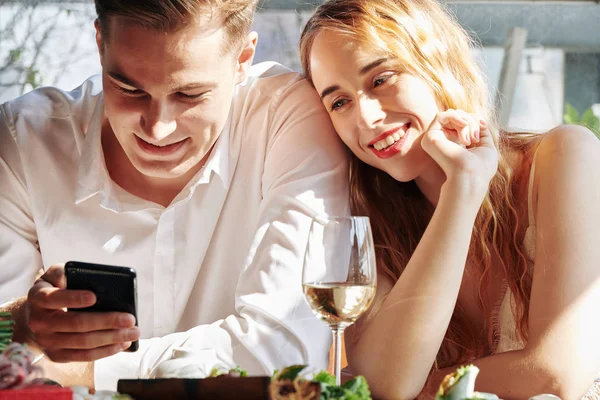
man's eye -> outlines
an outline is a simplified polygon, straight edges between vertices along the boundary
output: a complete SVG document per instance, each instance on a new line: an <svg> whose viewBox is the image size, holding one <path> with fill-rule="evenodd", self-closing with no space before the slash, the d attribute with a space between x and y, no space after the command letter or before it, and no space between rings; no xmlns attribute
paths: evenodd
<svg viewBox="0 0 600 400"><path fill-rule="evenodd" d="M115 85L116 88L121 92L126 95L135 97L143 95L144 93L143 91L136 89L127 89L120 86L119 85Z"/></svg>
<svg viewBox="0 0 600 400"><path fill-rule="evenodd" d="M182 98L188 100L194 100L198 99L202 97L207 93L205 92L197 94L187 94L180 92L177 94Z"/></svg>

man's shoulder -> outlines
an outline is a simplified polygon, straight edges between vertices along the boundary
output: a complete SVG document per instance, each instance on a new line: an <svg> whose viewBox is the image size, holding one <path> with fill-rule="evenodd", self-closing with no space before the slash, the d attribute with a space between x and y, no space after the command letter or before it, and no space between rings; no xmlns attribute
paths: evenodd
<svg viewBox="0 0 600 400"><path fill-rule="evenodd" d="M305 106L311 108L320 101L310 82L299 73L276 62L264 62L252 66L249 71L247 79L239 86L238 95L246 104L267 104L271 107L282 105L282 102L287 103L294 103L293 107L301 107Z"/></svg>
<svg viewBox="0 0 600 400"><path fill-rule="evenodd" d="M248 72L248 83L254 83L261 80L268 80L271 78L285 78L283 77L300 79L301 75L297 72L281 64L276 62L269 61L267 62L263 62L252 65Z"/></svg>
<svg viewBox="0 0 600 400"><path fill-rule="evenodd" d="M39 122L72 117L86 119L90 116L101 97L102 90L101 77L96 75L89 78L79 86L70 91L63 90L55 87L43 87L39 88L6 102L0 106L2 110L1 117L8 119L7 124L15 121L24 118L28 119L33 118Z"/></svg>
<svg viewBox="0 0 600 400"><path fill-rule="evenodd" d="M271 96L282 93L291 88L300 87L313 88L308 80L304 78L302 74L276 62L262 62L251 67L248 74L248 78L241 84L255 92L259 91L264 94Z"/></svg>

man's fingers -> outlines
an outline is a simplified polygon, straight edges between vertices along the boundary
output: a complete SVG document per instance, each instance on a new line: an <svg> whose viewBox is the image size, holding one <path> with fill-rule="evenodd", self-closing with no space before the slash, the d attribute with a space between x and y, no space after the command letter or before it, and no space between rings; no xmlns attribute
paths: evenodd
<svg viewBox="0 0 600 400"><path fill-rule="evenodd" d="M34 334L47 334L51 332L80 333L114 329L131 328L135 326L135 317L127 313L114 312L100 313L80 312L70 311L68 312L60 311L50 312L41 315L34 315L30 318L29 327Z"/></svg>
<svg viewBox="0 0 600 400"><path fill-rule="evenodd" d="M55 264L48 269L42 276L41 279L49 283L53 286L59 288L66 289L66 278L64 272L64 265L60 264Z"/></svg>
<svg viewBox="0 0 600 400"><path fill-rule="evenodd" d="M132 343L125 343L123 344L115 344L96 348L89 350L67 350L63 349L59 350L45 351L46 355L53 361L62 363L71 362L84 361L88 362L111 356L128 348Z"/></svg>
<svg viewBox="0 0 600 400"><path fill-rule="evenodd" d="M66 350L92 350L96 348L117 344L129 343L139 339L140 333L137 327L126 329L118 329L99 331L84 333L56 333L40 336L36 338L36 342L43 348L59 349Z"/></svg>
<svg viewBox="0 0 600 400"><path fill-rule="evenodd" d="M30 292L28 299L30 306L51 310L58 310L64 308L82 308L92 306L96 301L96 297L93 292L80 290L68 290L52 287L50 283L40 280L34 286Z"/></svg>

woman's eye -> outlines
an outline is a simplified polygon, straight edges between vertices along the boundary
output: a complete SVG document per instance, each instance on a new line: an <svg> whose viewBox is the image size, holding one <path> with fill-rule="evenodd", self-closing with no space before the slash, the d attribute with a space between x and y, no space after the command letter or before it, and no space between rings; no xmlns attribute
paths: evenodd
<svg viewBox="0 0 600 400"><path fill-rule="evenodd" d="M385 83L390 77L391 76L387 75L385 76L381 76L375 79L372 86L377 87Z"/></svg>
<svg viewBox="0 0 600 400"><path fill-rule="evenodd" d="M331 111L335 111L335 110L340 108L344 106L347 102L347 100L345 99L340 99L333 102L333 103L331 107Z"/></svg>

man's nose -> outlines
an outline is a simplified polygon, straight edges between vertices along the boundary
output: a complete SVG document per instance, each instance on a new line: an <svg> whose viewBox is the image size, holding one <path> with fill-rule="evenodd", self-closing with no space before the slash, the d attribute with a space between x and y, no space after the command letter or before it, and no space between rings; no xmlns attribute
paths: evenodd
<svg viewBox="0 0 600 400"><path fill-rule="evenodd" d="M154 141L158 142L173 133L177 129L177 124L173 108L167 102L155 101L151 101L150 105L141 117L141 126L143 131L148 137Z"/></svg>

